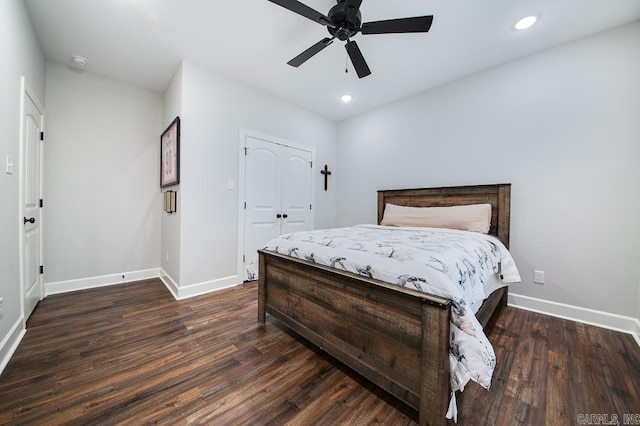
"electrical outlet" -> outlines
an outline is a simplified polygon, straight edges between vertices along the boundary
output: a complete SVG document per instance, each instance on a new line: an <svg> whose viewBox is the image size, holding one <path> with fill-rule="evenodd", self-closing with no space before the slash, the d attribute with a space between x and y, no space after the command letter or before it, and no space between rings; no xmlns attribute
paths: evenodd
<svg viewBox="0 0 640 426"><path fill-rule="evenodd" d="M534 280L533 278L534 283L543 284L544 284L545 280L545 272L543 271L538 270L534 270Z"/></svg>
<svg viewBox="0 0 640 426"><path fill-rule="evenodd" d="M0 297L0 320L3 316L3 298Z"/></svg>

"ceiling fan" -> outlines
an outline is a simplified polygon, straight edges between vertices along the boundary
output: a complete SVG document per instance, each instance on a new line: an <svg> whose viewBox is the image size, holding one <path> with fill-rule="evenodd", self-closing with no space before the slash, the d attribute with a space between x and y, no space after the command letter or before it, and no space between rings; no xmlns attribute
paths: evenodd
<svg viewBox="0 0 640 426"><path fill-rule="evenodd" d="M269 1L320 24L326 26L331 37L326 37L303 52L287 63L294 67L298 67L332 43L335 38L346 42L345 48L359 78L367 77L371 72L356 42L350 39L359 33L366 34L411 33L429 32L434 16L425 16L395 19L362 23L360 8L362 0L338 0L337 4L330 9L327 16L296 0L269 0Z"/></svg>

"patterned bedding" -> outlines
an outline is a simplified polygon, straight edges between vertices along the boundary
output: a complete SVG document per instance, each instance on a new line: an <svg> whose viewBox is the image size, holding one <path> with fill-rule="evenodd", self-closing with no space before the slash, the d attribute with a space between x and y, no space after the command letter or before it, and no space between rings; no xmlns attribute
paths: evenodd
<svg viewBox="0 0 640 426"><path fill-rule="evenodd" d="M285 234L269 242L265 249L351 272L401 286L452 299L451 320L450 353L451 382L453 391L462 390L470 379L489 389L496 361L493 349L470 308L487 297L485 286L495 273L504 284L520 281L519 273L511 256L503 244L495 237L472 232L431 228L394 227L371 225L360 225L354 227L311 231Z"/></svg>

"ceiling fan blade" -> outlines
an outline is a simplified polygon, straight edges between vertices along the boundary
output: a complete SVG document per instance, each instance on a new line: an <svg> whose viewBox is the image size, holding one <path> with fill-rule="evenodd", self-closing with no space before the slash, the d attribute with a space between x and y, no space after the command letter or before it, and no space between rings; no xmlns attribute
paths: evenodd
<svg viewBox="0 0 640 426"><path fill-rule="evenodd" d="M433 16L424 16L420 17L404 18L397 19L378 21L363 23L361 29L361 34L376 34L399 33L405 33L428 32L431 26L433 20Z"/></svg>
<svg viewBox="0 0 640 426"><path fill-rule="evenodd" d="M294 67L298 67L315 55L328 46L333 42L333 38L325 38L309 48L288 62L288 64Z"/></svg>
<svg viewBox="0 0 640 426"><path fill-rule="evenodd" d="M371 72L356 42L350 40L346 43L345 47L353 65L359 78L365 77L371 74Z"/></svg>
<svg viewBox="0 0 640 426"><path fill-rule="evenodd" d="M325 15L296 0L269 0L269 1L293 12L309 19L320 24L325 26L329 26L333 27L333 25L328 17Z"/></svg>

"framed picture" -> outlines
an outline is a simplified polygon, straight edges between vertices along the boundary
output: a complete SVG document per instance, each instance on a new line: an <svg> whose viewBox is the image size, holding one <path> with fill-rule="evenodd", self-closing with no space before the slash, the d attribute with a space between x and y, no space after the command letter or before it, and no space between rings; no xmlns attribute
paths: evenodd
<svg viewBox="0 0 640 426"><path fill-rule="evenodd" d="M163 210L169 214L176 213L177 209L177 191L170 190L163 192Z"/></svg>
<svg viewBox="0 0 640 426"><path fill-rule="evenodd" d="M170 204L170 195L168 191L165 191L163 194L164 198L163 203L163 209L165 212L169 212Z"/></svg>
<svg viewBox="0 0 640 426"><path fill-rule="evenodd" d="M177 192L175 191L170 191L169 214L170 213L176 213L177 209L177 198L176 200Z"/></svg>
<svg viewBox="0 0 640 426"><path fill-rule="evenodd" d="M180 120L177 116L168 127L164 131L161 136L161 148L160 152L161 156L160 167L160 187L166 187L179 184L180 158L179 154L180 144Z"/></svg>

